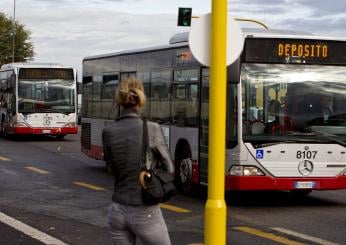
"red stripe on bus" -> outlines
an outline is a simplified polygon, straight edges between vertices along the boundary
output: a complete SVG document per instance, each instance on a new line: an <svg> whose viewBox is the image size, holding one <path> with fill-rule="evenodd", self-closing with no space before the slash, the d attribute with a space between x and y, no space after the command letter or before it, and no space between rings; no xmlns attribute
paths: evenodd
<svg viewBox="0 0 346 245"><path fill-rule="evenodd" d="M192 183L199 184L199 171L198 162L195 160L193 160L192 165Z"/></svg>
<svg viewBox="0 0 346 245"><path fill-rule="evenodd" d="M295 190L294 186L296 181L302 182L307 181L309 182L314 181L316 186L312 189L319 190L327 190L346 189L346 176L331 177L309 178L275 178L267 176L226 176L226 190Z"/></svg>
<svg viewBox="0 0 346 245"><path fill-rule="evenodd" d="M52 135L65 134L77 134L78 130L78 127L72 127L54 128L40 128L22 127L13 127L10 131L14 134L36 134L34 135L41 134L48 134Z"/></svg>
<svg viewBox="0 0 346 245"><path fill-rule="evenodd" d="M93 145L92 144L90 149L83 148L82 146L81 151L88 156L97 160L103 160L103 147L101 146Z"/></svg>
<svg viewBox="0 0 346 245"><path fill-rule="evenodd" d="M315 185L314 189L323 190L346 189L346 176L340 176L333 178L275 178L268 176L226 176L226 191L233 190L291 190L295 189L294 185L296 181L315 181L316 185ZM88 156L95 159L99 160L103 160L103 146L92 145L90 149L86 149L82 147L81 151ZM199 171L198 162L194 159L192 166L192 182L198 184L199 184Z"/></svg>

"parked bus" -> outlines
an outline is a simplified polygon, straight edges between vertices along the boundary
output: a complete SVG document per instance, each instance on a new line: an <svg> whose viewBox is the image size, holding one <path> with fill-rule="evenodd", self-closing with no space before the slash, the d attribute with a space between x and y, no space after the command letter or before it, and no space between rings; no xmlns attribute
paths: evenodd
<svg viewBox="0 0 346 245"><path fill-rule="evenodd" d="M77 118L76 73L75 69L58 64L46 63L13 63L2 65L0 72L0 95L1 133L4 135L28 135L32 134L39 135L53 135L60 139L69 134L77 134L77 126L76 122Z"/></svg>
<svg viewBox="0 0 346 245"><path fill-rule="evenodd" d="M227 108L225 190L288 190L303 194L307 194L314 190L346 189L346 39L327 38L315 36L309 33L277 30L243 29L245 40L244 50L238 60L228 67L227 90ZM176 169L176 180L180 189L188 193L194 184L207 185L208 160L209 83L223 81L209 81L209 68L202 65L195 60L188 47L188 33L173 36L168 45L83 58L83 69L82 136L81 140L82 152L95 159L103 159L101 132L104 127L113 123L115 118L121 113L114 103L114 95L117 84L128 77L135 77L143 81L148 100L142 115L160 123ZM328 97L329 106L322 106L322 97ZM329 108L329 113L324 113L324 107Z"/></svg>

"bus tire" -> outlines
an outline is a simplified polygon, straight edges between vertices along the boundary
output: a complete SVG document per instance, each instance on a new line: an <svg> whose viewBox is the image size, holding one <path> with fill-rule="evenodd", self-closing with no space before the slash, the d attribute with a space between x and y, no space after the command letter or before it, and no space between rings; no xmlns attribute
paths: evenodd
<svg viewBox="0 0 346 245"><path fill-rule="evenodd" d="M312 191L312 190L307 189L305 190L291 190L290 192L295 195L301 197L309 195Z"/></svg>
<svg viewBox="0 0 346 245"><path fill-rule="evenodd" d="M189 147L185 146L180 154L180 156L177 160L176 168L175 173L175 177L176 183L178 190L185 194L188 194L192 192L193 185L192 180L192 158Z"/></svg>
<svg viewBox="0 0 346 245"><path fill-rule="evenodd" d="M0 128L1 132L0 131L1 135L3 135L4 137L5 131L4 123L5 121L5 117L3 113L1 116L1 130Z"/></svg>
<svg viewBox="0 0 346 245"><path fill-rule="evenodd" d="M109 174L114 175L114 173L115 175L114 170L110 162L105 162L106 169Z"/></svg>
<svg viewBox="0 0 346 245"><path fill-rule="evenodd" d="M63 134L58 134L60 135L56 135L56 139L60 140L64 139L65 135Z"/></svg>

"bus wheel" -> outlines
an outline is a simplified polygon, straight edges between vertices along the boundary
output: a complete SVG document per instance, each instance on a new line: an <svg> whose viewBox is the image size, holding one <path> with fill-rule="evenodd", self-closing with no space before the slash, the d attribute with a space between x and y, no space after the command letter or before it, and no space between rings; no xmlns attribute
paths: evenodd
<svg viewBox="0 0 346 245"><path fill-rule="evenodd" d="M4 126L4 122L1 122L1 129L0 127L1 132L0 130L1 135L5 136L4 135L5 133Z"/></svg>
<svg viewBox="0 0 346 245"><path fill-rule="evenodd" d="M301 197L309 195L312 191L313 190L308 190L308 189L306 190L291 190L290 192L295 195L297 196L301 196Z"/></svg>
<svg viewBox="0 0 346 245"><path fill-rule="evenodd" d="M56 139L60 140L64 139L65 135L63 134L58 134L60 135L56 135Z"/></svg>
<svg viewBox="0 0 346 245"><path fill-rule="evenodd" d="M4 137L5 135L5 124L4 126L5 122L5 118L3 114L1 120L1 130L0 128L1 132L0 132Z"/></svg>
<svg viewBox="0 0 346 245"><path fill-rule="evenodd" d="M191 192L192 190L193 185L192 184L192 159L189 157L188 157L181 159L178 163L178 165L176 171L176 176L177 186L180 191L182 191L182 193L187 194Z"/></svg>
<svg viewBox="0 0 346 245"><path fill-rule="evenodd" d="M4 123L2 123L1 126L1 133L4 138L10 138L8 134L7 135L7 131L4 125Z"/></svg>
<svg viewBox="0 0 346 245"><path fill-rule="evenodd" d="M105 163L106 167L108 173L114 175L114 169L112 167L110 162L107 162Z"/></svg>

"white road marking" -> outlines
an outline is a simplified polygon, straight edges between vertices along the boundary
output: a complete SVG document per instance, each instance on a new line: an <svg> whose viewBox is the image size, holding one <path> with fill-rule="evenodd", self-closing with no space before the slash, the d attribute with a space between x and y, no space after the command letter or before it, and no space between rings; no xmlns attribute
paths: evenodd
<svg viewBox="0 0 346 245"><path fill-rule="evenodd" d="M4 169L0 169L0 171L1 171L7 175L11 175L16 176L19 174L15 171Z"/></svg>
<svg viewBox="0 0 346 245"><path fill-rule="evenodd" d="M297 237L323 245L339 245L341 244L334 243L326 240L320 239L322 238L315 237L300 233L290 230L283 228L277 227L273 227L275 228L270 228L272 229L280 232L283 233Z"/></svg>
<svg viewBox="0 0 346 245"><path fill-rule="evenodd" d="M0 222L4 223L25 234L45 244L52 245L67 245L67 244L47 234L27 225L1 212L0 213Z"/></svg>
<svg viewBox="0 0 346 245"><path fill-rule="evenodd" d="M264 231L249 227L233 227L234 230L242 231L243 232L271 240L281 244L288 245L307 245L306 243L298 242L272 233Z"/></svg>

